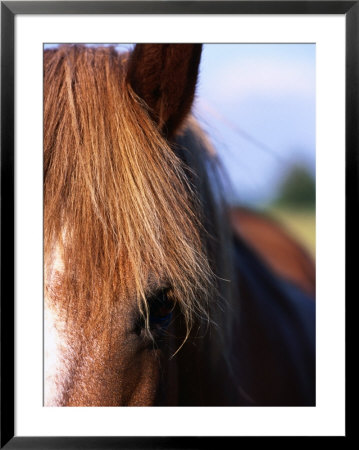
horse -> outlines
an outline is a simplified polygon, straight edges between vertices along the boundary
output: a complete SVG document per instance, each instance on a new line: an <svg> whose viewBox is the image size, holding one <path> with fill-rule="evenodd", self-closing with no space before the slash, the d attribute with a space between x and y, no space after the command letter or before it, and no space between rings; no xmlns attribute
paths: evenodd
<svg viewBox="0 0 359 450"><path fill-rule="evenodd" d="M292 282L299 287L314 299L316 292L315 265L312 257L306 249L298 243L284 227L284 226L272 217L267 214L242 206L238 206L230 209L229 214L230 222L235 233L238 234L250 244L277 275Z"/></svg>
<svg viewBox="0 0 359 450"><path fill-rule="evenodd" d="M191 113L198 78L202 44L137 44L132 51L121 53L111 46L71 45L44 50L44 406L315 406L315 305L313 291L314 269L301 247L271 224L270 228L284 248L291 247L296 257L290 274L273 263L275 248L265 244L262 230L256 238L256 229L268 229L268 222L258 215L248 220L228 207L222 192L217 156Z"/></svg>

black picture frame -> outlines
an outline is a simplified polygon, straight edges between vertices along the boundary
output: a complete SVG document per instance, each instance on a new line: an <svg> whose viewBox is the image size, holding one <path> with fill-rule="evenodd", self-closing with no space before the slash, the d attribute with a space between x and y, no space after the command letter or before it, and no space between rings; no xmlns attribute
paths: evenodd
<svg viewBox="0 0 359 450"><path fill-rule="evenodd" d="M1 414L1 438L0 447L8 449L65 449L166 448L205 448L209 446L237 446L241 438L219 437L35 437L14 436L14 427L14 249L14 66L15 50L14 46L15 18L18 14L206 14L334 14L345 15L346 23L346 301L350 292L354 292L354 281L356 277L356 266L352 263L357 242L358 221L355 212L358 202L359 99L359 1L335 1L135 1L7 1L1 2ZM346 341L349 342L348 333L348 323L346 319ZM349 436L348 422L346 422L346 437ZM346 318L349 319L347 302L346 307Z"/></svg>

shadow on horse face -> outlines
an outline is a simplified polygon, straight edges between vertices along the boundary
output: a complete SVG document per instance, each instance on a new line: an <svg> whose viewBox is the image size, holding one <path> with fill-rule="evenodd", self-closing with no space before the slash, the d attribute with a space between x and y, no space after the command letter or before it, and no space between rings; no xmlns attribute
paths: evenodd
<svg viewBox="0 0 359 450"><path fill-rule="evenodd" d="M201 52L200 44L138 44L130 54L118 54L114 48L65 45L44 53L44 243L45 277L45 405L70 406L173 405L306 405L314 403L313 324L312 303L273 276L237 235L235 246L226 210L218 192L212 194L216 168L215 159L198 127L189 116L194 97ZM237 250L248 259L237 258ZM288 327L294 330L288 339Z"/></svg>

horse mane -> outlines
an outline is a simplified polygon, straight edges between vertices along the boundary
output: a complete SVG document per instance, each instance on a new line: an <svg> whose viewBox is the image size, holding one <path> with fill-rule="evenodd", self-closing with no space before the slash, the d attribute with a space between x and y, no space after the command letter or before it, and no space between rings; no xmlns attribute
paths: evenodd
<svg viewBox="0 0 359 450"><path fill-rule="evenodd" d="M47 293L57 306L66 309L69 319L83 322L89 331L106 314L110 314L117 299L126 294L135 298L148 326L148 299L157 287L169 288L169 293L178 304L185 318L188 333L196 316L206 316L208 312L208 301L214 281L203 236L201 205L185 163L178 157L153 121L145 104L134 92L126 80L127 55L118 53L113 47L91 47L76 45L64 45L44 52L44 244L45 272ZM155 286L155 280L160 280L162 286Z"/></svg>
<svg viewBox="0 0 359 450"><path fill-rule="evenodd" d="M206 243L206 253L215 277L215 291L213 296L215 300L208 305L210 324L209 333L202 333L201 345L196 339L196 347L202 346L202 353L210 360L213 367L219 365L226 366L232 374L232 362L233 356L231 344L234 329L238 326L238 315L234 313L237 311L239 294L237 280L239 275L235 272L233 246L233 230L228 219L230 209L225 197L225 187L228 177L209 138L193 116L190 116L183 131L176 137L176 151L197 176L192 180L204 212L202 218L202 223L205 230Z"/></svg>

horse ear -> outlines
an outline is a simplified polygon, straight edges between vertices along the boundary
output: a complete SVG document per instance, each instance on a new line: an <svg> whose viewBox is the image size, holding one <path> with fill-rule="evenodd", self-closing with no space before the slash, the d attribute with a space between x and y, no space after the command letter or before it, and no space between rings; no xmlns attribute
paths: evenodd
<svg viewBox="0 0 359 450"><path fill-rule="evenodd" d="M153 119L157 122L162 132L168 137L172 137L176 132L191 109L195 91L202 48L202 44L137 44L132 53L130 58L127 76L127 80L136 94L144 100L148 106Z"/></svg>

